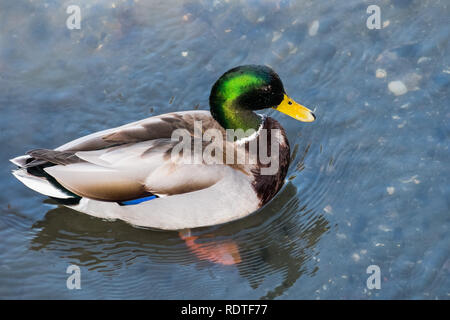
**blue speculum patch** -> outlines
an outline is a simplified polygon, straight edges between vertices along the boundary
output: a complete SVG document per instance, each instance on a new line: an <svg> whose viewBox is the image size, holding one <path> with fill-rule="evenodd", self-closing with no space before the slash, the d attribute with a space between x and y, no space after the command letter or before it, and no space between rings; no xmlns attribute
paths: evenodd
<svg viewBox="0 0 450 320"><path fill-rule="evenodd" d="M125 201L118 203L121 205L134 205L147 201L152 200L158 198L156 195L151 195L153 196L149 196L141 198Z"/></svg>

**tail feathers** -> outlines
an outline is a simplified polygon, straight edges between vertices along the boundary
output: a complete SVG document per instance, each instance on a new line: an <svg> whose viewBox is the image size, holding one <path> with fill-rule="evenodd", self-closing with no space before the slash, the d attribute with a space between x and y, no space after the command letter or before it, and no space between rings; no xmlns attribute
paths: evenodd
<svg viewBox="0 0 450 320"><path fill-rule="evenodd" d="M11 162L17 166L23 168L21 167L25 167L27 163L31 160L31 156L27 155L22 155L9 160Z"/></svg>
<svg viewBox="0 0 450 320"><path fill-rule="evenodd" d="M77 156L75 151L61 151L46 149L36 149L27 152L27 155L31 156L34 160L26 164L26 167L30 167L37 166L47 163L62 165L66 165L76 163L85 162Z"/></svg>
<svg viewBox="0 0 450 320"><path fill-rule="evenodd" d="M30 174L24 169L13 170L12 174L20 181L25 185L31 189L42 194L47 196L52 197L59 199L67 199L74 198L74 196L57 187L51 183L44 177L38 177ZM22 163L19 160L18 163ZM15 160L14 158L10 161Z"/></svg>

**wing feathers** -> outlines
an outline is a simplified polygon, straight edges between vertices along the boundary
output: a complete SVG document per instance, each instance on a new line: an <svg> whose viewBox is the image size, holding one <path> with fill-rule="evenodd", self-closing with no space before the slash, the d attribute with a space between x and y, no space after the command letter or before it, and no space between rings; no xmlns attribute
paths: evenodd
<svg viewBox="0 0 450 320"><path fill-rule="evenodd" d="M200 164L195 166L184 164L180 161L173 160L168 155L178 141L171 141L172 132L176 129L182 128L194 132L194 121L202 121L203 128L218 128L223 130L207 111L192 111L167 114L142 120L119 127L98 132L72 141L54 150L42 149L31 150L24 156L12 159L13 163L25 168L42 165L43 170L51 176L66 189L79 196L106 201L123 201L138 198L152 193L162 196L186 193L208 188L220 181L224 176L225 166Z"/></svg>
<svg viewBox="0 0 450 320"><path fill-rule="evenodd" d="M65 166L56 166L48 167L43 170L53 177L63 186L72 192L80 196L98 200L111 201L124 201L134 199L148 195L143 183L138 179L132 175L125 172L103 167L88 163L78 163Z"/></svg>

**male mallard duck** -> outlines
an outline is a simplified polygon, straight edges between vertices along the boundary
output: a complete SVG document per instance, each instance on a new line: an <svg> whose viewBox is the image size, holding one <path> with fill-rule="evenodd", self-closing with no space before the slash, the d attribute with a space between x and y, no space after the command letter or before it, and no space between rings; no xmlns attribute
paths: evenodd
<svg viewBox="0 0 450 320"><path fill-rule="evenodd" d="M14 176L31 189L53 198L59 199L62 204L90 215L107 219L120 219L137 226L174 230L214 225L245 217L267 203L282 188L290 160L290 148L284 129L275 119L256 114L254 110L273 108L301 121L310 122L316 118L311 111L289 98L278 75L269 66L247 65L231 69L220 77L212 88L209 101L211 111L191 111L170 113L152 117L118 127L94 133L67 143L53 150L37 149L10 160L20 168L12 172ZM203 130L216 129L225 135L227 129L243 129L248 134L237 140L228 141L234 150L243 145L248 156L250 144L260 137L262 130L266 128L268 144L277 144L279 157L274 174L264 175L261 170L268 165L259 160L255 163L242 164L204 163L188 163L180 161L180 157L171 157L171 152L179 141L171 139L173 131L181 128L195 137L194 126L195 121L201 121ZM276 141L270 138L271 129L278 129L281 134L276 135Z"/></svg>

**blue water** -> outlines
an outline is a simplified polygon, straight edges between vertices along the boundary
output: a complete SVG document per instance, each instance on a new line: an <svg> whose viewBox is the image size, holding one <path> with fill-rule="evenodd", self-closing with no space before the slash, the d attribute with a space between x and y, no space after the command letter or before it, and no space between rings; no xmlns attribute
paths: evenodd
<svg viewBox="0 0 450 320"><path fill-rule="evenodd" d="M81 30L68 30L66 8L74 1L0 1L0 156L2 189L0 195L0 298L96 299L100 298L205 299L256 298L299 299L450 299L450 208L449 165L450 7L447 1L287 1L81 1ZM314 110L318 120L312 124L303 124L274 111L267 112L286 128L293 155L286 185L268 205L245 219L214 227L192 230L195 244L177 233L139 229L118 221L104 221L67 209L26 188L9 173L15 167L7 160L37 147L52 148L83 135L153 115L179 110L208 109L209 91L216 78L231 67L249 63L269 65L278 72L290 96ZM81 290L68 290L66 268L73 263L81 268ZM366 8L372 4L380 5L382 29L368 30ZM215 248L228 248L237 263L229 265L218 263L206 253ZM368 289L366 268L376 264L381 270L381 289Z"/></svg>

